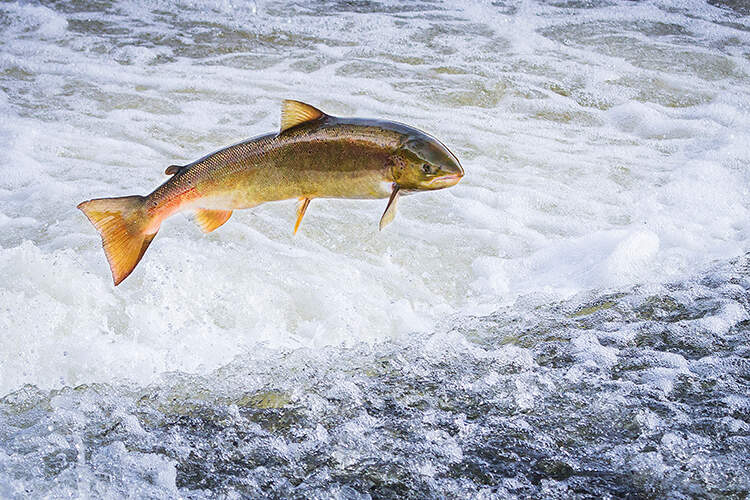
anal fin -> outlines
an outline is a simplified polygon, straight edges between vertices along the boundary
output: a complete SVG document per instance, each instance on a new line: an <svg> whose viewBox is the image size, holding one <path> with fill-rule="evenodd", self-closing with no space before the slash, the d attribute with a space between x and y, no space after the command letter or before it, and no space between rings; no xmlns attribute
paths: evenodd
<svg viewBox="0 0 750 500"><path fill-rule="evenodd" d="M297 217L294 228L294 233L295 235L305 214L307 208L311 200L310 198L300 197L297 204Z"/></svg>
<svg viewBox="0 0 750 500"><path fill-rule="evenodd" d="M225 223L230 217L233 211L229 210L198 209L195 213L195 218L196 222L203 231L203 232L208 233L213 231Z"/></svg>

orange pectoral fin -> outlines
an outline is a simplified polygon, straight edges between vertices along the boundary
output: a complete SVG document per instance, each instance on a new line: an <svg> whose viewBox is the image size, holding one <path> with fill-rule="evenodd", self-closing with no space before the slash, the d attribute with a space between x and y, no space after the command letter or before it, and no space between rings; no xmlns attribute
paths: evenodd
<svg viewBox="0 0 750 500"><path fill-rule="evenodd" d="M296 222L294 228L294 235L297 231L303 218L307 208L311 200L310 198L301 197L298 201L297 208L297 217Z"/></svg>
<svg viewBox="0 0 750 500"><path fill-rule="evenodd" d="M208 233L213 231L225 223L230 218L232 211L201 209L197 209L195 215L196 222L202 230L203 232Z"/></svg>

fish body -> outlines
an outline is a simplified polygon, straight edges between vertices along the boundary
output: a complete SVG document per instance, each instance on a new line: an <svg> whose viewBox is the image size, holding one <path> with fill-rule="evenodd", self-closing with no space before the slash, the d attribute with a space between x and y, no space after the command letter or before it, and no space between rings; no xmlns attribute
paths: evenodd
<svg viewBox="0 0 750 500"><path fill-rule="evenodd" d="M212 231L228 220L233 210L253 207L265 202L298 198L296 231L311 200L315 198L343 198L358 199L391 198L381 220L381 229L394 218L398 193L437 189L454 185L464 175L458 159L441 143L426 133L400 123L382 120L332 117L309 105L296 101L283 101L281 131L277 134L267 134L227 147L184 166L170 166L165 172L173 176L149 195L89 200L77 205L100 232L115 284L119 283L132 272L164 220L177 212L194 211L197 222L206 233Z"/></svg>

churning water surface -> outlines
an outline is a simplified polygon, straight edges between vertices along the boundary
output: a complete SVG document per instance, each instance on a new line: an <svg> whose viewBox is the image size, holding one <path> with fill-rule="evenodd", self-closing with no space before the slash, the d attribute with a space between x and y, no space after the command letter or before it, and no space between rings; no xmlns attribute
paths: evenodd
<svg viewBox="0 0 750 500"><path fill-rule="evenodd" d="M743 2L575 0L472 2L204 2L82 1L0 3L0 498L184 497L414 498L745 497L750 491L750 64L750 11ZM386 201L315 200L297 236L293 238L294 202L279 202L236 213L224 227L206 236L183 215L166 222L137 270L115 290L97 235L75 204L92 197L146 194L163 180L166 165L186 163L232 142L277 129L282 98L301 99L336 115L387 118L417 126L442 139L461 159L467 175L456 188L403 198L396 221L381 233L376 227Z"/></svg>

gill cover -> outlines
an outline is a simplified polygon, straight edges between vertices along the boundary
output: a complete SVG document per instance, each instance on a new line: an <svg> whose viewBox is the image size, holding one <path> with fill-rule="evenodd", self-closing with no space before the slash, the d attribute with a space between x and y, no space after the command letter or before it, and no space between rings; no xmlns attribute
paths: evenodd
<svg viewBox="0 0 750 500"><path fill-rule="evenodd" d="M404 142L391 158L393 179L404 189L413 190L427 190L440 189L455 184L463 175L463 170L458 160L441 142L425 133L415 130L413 134Z"/></svg>

